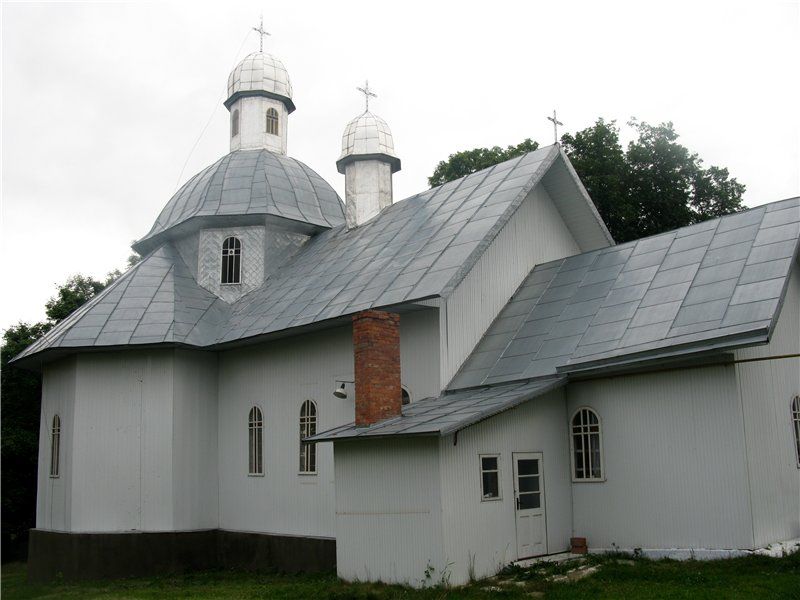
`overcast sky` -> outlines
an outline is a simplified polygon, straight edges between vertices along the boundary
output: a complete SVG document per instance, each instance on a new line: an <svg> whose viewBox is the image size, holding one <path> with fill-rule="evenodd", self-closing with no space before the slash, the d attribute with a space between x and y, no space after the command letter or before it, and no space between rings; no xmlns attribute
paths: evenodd
<svg viewBox="0 0 800 600"><path fill-rule="evenodd" d="M343 177L335 170L344 124L363 110L363 99L354 89L367 77L378 95L371 107L390 124L403 169L395 175L395 200L423 191L436 163L456 151L481 146L516 144L527 136L547 145L554 136L546 117L556 107L565 131L577 132L601 116L624 123L632 116L650 122L673 121L683 143L710 164L724 166L748 188L744 200L749 207L800 193L800 14L797 1L707 2L465 2L300 2L293 2L2 3L2 297L0 327L44 318L43 306L60 282L78 272L100 277L125 263L131 241L144 235L180 183L228 152L228 113L222 105L228 73L242 57L258 48L258 35L251 31L263 9L267 50L283 60L291 76L297 109L290 117L288 152L317 171L343 196Z"/></svg>

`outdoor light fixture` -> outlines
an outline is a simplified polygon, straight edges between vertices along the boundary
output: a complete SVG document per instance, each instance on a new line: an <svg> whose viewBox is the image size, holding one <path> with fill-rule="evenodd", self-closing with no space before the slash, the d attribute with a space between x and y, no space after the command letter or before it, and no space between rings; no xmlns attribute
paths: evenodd
<svg viewBox="0 0 800 600"><path fill-rule="evenodd" d="M341 399L346 399L348 396L345 386L346 383L355 383L351 381L336 380L336 383L342 384L334 390L333 394L334 396Z"/></svg>

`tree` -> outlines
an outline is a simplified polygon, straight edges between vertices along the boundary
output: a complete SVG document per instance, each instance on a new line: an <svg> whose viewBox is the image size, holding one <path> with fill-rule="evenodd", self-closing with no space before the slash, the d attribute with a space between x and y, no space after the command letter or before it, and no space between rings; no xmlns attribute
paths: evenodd
<svg viewBox="0 0 800 600"><path fill-rule="evenodd" d="M433 187L457 179L515 157L537 149L539 144L528 138L516 146L508 146L505 150L498 146L491 148L478 148L471 150L458 152L449 156L447 161L441 161L437 166L432 175L428 180L429 185Z"/></svg>
<svg viewBox="0 0 800 600"><path fill-rule="evenodd" d="M52 324L56 324L65 318L80 306L92 298L117 277L106 283L98 281L93 278L78 274L71 277L62 285L57 287L57 295L46 302L45 306L47 317Z"/></svg>
<svg viewBox="0 0 800 600"><path fill-rule="evenodd" d="M627 124L635 130L637 137L623 151L616 122L600 118L591 126L574 134L566 134L560 138L564 149L615 240L624 242L652 235L741 210L745 186L730 176L727 169L714 166L704 168L701 159L677 141L679 136L670 122L654 126L633 119ZM507 150L481 148L454 154L439 164L429 180L430 185L438 185L500 162L527 150L513 151L525 147L537 148L536 143L527 140L517 147L509 146Z"/></svg>

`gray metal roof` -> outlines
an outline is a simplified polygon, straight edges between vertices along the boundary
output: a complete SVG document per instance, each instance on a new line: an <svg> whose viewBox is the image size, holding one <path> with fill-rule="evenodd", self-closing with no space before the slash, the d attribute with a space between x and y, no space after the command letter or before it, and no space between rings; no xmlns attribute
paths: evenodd
<svg viewBox="0 0 800 600"><path fill-rule="evenodd" d="M497 383L568 372L621 362L701 351L767 341L777 319L800 238L800 198L793 198L629 243L590 252L535 267L506 306L451 383L452 389Z"/></svg>
<svg viewBox="0 0 800 600"><path fill-rule="evenodd" d="M570 177L561 149L552 145L396 203L363 226L349 230L344 225L318 233L260 287L232 304L224 303L196 284L170 242L166 242L106 290L20 355L20 359L48 349L160 343L178 343L210 347L349 315L364 309L407 303L433 297L447 297L462 279L537 183L554 172ZM607 232L587 197L578 204L579 193L563 194L570 206L568 219L594 223L591 244L608 244ZM173 300L158 294L162 285L172 285ZM553 181L564 185L560 174ZM173 310L161 302L174 302ZM168 320L171 309L175 319Z"/></svg>
<svg viewBox="0 0 800 600"><path fill-rule="evenodd" d="M142 254L155 248L163 241L165 232L195 217L257 215L273 215L326 228L344 224L343 203L331 186L314 171L296 159L259 149L235 151L225 156L193 177L183 185L162 210L148 234L134 244L134 248Z"/></svg>
<svg viewBox="0 0 800 600"><path fill-rule="evenodd" d="M357 427L352 423L338 427L308 438L309 441L336 441L346 439L360 439L393 436L431 435L444 436L503 412L566 384L567 377L552 377L533 381L519 382L445 393L437 397L424 399L402 407L402 416L386 420L367 427Z"/></svg>

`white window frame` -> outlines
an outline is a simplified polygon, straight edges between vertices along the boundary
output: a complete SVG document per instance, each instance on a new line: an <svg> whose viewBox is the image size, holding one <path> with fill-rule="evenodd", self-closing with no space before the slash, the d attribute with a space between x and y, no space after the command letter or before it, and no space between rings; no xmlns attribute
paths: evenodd
<svg viewBox="0 0 800 600"><path fill-rule="evenodd" d="M409 401L408 404L402 404L402 400L400 405L405 406L409 405L414 402L413 401L413 397L409 388L405 385L401 385L401 388L403 392L407 395Z"/></svg>
<svg viewBox="0 0 800 600"><path fill-rule="evenodd" d="M280 115L276 109L271 107L266 110L266 121L265 132L270 135L280 136ZM272 131L270 125L273 124Z"/></svg>
<svg viewBox="0 0 800 600"><path fill-rule="evenodd" d="M60 478L60 450L61 428L61 420L59 414L54 414L51 423L50 439L51 443L50 470L49 478Z"/></svg>
<svg viewBox="0 0 800 600"><path fill-rule="evenodd" d="M242 240L237 235L229 235L224 238L220 250L221 261L220 276L220 286L239 286L242 284L243 262L244 257ZM235 271L235 278L238 281L224 281L223 274L227 274L229 279L233 278L231 273ZM229 240L233 240L232 247L225 247ZM234 266L239 268L234 270ZM227 261L227 270L225 268Z"/></svg>
<svg viewBox="0 0 800 600"><path fill-rule="evenodd" d="M571 477L573 483L583 483L602 482L606 481L606 474L604 460L603 437L603 427L602 420L598 412L593 408L589 406L581 406L574 411L571 415L568 424L569 429L570 449ZM600 477L578 477L575 459L575 435L581 435L587 438L594 434L598 435ZM581 425L583 431L576 432L573 423L575 417L579 415L583 411L588 411L594 415L597 419L597 432L587 431L587 425ZM592 463L589 462L589 472L591 472ZM590 462L591 460L591 454L586 454Z"/></svg>
<svg viewBox="0 0 800 600"><path fill-rule="evenodd" d="M299 467L298 474L305 476L313 476L317 474L317 450L315 442L303 442L304 438L316 434L319 413L317 403L310 399L306 399L301 405L299 413L299 421L300 427L299 434L299 458L300 462ZM313 407L313 415L309 415L306 407Z"/></svg>
<svg viewBox="0 0 800 600"><path fill-rule="evenodd" d="M239 109L235 109L231 114L231 137L233 138L240 134L240 113Z"/></svg>
<svg viewBox="0 0 800 600"><path fill-rule="evenodd" d="M500 454L479 454L479 476L480 480L481 502L493 502L502 500L502 479L501 456ZM488 472L497 472L497 489L498 495L495 497L486 497L485 495L483 475ZM486 469L483 468L483 458L495 458L497 461L497 466L496 470Z"/></svg>
<svg viewBox="0 0 800 600"><path fill-rule="evenodd" d="M797 468L800 469L800 395L796 395L791 399L790 407L795 446L796 464Z"/></svg>
<svg viewBox="0 0 800 600"><path fill-rule="evenodd" d="M263 442L264 424L263 411L259 406L255 405L250 408L248 415L248 476L255 477L263 477L265 472L264 468L263 453Z"/></svg>

